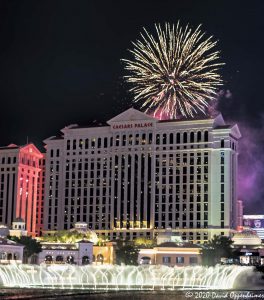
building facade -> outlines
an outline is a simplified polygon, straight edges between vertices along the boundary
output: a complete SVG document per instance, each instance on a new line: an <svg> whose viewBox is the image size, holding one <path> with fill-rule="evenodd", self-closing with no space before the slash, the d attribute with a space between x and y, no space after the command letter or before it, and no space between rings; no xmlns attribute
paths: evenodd
<svg viewBox="0 0 264 300"><path fill-rule="evenodd" d="M237 200L237 230L239 231L243 229L243 208L244 210L243 201L241 200Z"/></svg>
<svg viewBox="0 0 264 300"><path fill-rule="evenodd" d="M44 263L51 264L55 263L60 264L68 263L69 264L86 265L92 263L93 259L93 243L86 241L78 241L80 242L67 244L68 243L42 243L42 251L38 255L38 263L40 264Z"/></svg>
<svg viewBox="0 0 264 300"><path fill-rule="evenodd" d="M108 235L111 239L120 238L134 238L142 235L152 237L170 227L175 232L179 232L183 239L198 243L206 241L216 234L228 235L232 229L236 229L236 206L237 144L241 136L237 126L226 125L221 115L214 118L195 120L173 120L161 121L131 108L110 120L106 126L96 127L82 127L71 125L62 129L62 136L46 139L46 170L44 216L44 230L59 230L72 228L76 222L87 222L89 227L99 234Z"/></svg>
<svg viewBox="0 0 264 300"><path fill-rule="evenodd" d="M24 146L19 146L12 144L8 146L0 148L0 222L11 227L13 221L17 218L22 218L26 224L26 229L30 235L36 236L36 216L38 185L37 185L41 170L39 163L43 156L41 152L32 144L28 144Z"/></svg>
<svg viewBox="0 0 264 300"><path fill-rule="evenodd" d="M20 263L24 262L23 261L24 245L22 245L11 240L4 238L0 238L0 264Z"/></svg>
<svg viewBox="0 0 264 300"><path fill-rule="evenodd" d="M148 249L140 249L138 256L138 263L141 264L164 265L171 266L169 267L177 266L181 266L200 265L202 262L202 258L201 251L202 253L202 248L196 245L190 244L186 244L179 245L175 243L171 242L167 242L159 245L155 247Z"/></svg>
<svg viewBox="0 0 264 300"><path fill-rule="evenodd" d="M45 183L45 155L43 152L43 156L39 161L39 166L40 170L37 183L37 194L36 217L36 235L41 237L43 229L44 209L44 203Z"/></svg>

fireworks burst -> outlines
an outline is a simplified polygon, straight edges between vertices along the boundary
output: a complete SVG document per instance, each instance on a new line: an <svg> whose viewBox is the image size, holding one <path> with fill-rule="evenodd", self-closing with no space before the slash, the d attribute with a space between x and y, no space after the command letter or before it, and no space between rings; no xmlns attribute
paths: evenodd
<svg viewBox="0 0 264 300"><path fill-rule="evenodd" d="M134 102L140 102L143 109L147 112L152 112L155 116L159 115L159 118L176 118L180 115L184 117L193 116L200 111L205 114L209 101L213 99L217 94L218 87L222 84L222 79L218 73L219 67L224 64L218 62L219 56L219 51L214 51L217 42L213 40L212 36L205 39L199 25L194 31L188 27L181 28L178 21L177 26L166 23L163 29L160 24L155 24L156 32L156 37L152 36L144 27L144 33L141 33L142 40L133 41L134 50L129 50L133 56L133 60L121 59L125 64L125 69L129 71L129 75L124 78L133 85L130 90L135 94Z"/></svg>

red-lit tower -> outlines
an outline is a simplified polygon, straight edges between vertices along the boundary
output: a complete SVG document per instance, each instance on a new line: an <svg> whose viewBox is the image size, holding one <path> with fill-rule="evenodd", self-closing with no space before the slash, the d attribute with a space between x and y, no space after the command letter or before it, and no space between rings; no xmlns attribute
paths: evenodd
<svg viewBox="0 0 264 300"><path fill-rule="evenodd" d="M34 144L31 143L23 146L19 146L12 144L6 147L0 148L0 222L10 226L15 218L21 218L25 220L27 230L29 235L35 236L37 232L37 224L36 220L38 191L38 186L39 176L41 176L41 169L40 162L43 158L43 154L38 150Z"/></svg>

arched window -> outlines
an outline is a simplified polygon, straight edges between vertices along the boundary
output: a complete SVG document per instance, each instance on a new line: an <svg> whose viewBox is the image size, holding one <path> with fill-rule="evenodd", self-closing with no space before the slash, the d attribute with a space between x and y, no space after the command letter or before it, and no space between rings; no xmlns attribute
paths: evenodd
<svg viewBox="0 0 264 300"><path fill-rule="evenodd" d="M123 135L122 144L124 147L126 144L126 135Z"/></svg>
<svg viewBox="0 0 264 300"><path fill-rule="evenodd" d="M95 143L96 139L94 137L91 142L91 148L94 149L95 147Z"/></svg>
<svg viewBox="0 0 264 300"><path fill-rule="evenodd" d="M171 144L173 144L173 133L170 133L169 137L170 143Z"/></svg>
<svg viewBox="0 0 264 300"><path fill-rule="evenodd" d="M151 258L147 256L143 256L145 257L141 257L140 262L140 264L147 265L151 264Z"/></svg>
<svg viewBox="0 0 264 300"><path fill-rule="evenodd" d="M146 143L146 135L144 132L142 135L142 145L145 145Z"/></svg>
<svg viewBox="0 0 264 300"><path fill-rule="evenodd" d="M199 130L197 133L197 142L201 142L201 132Z"/></svg>
<svg viewBox="0 0 264 300"><path fill-rule="evenodd" d="M184 132L183 135L183 143L187 143L187 132Z"/></svg>
<svg viewBox="0 0 264 300"><path fill-rule="evenodd" d="M181 142L180 137L180 133L178 132L176 136L176 140L177 144L180 144Z"/></svg>
<svg viewBox="0 0 264 300"><path fill-rule="evenodd" d="M67 150L70 150L70 140L67 140Z"/></svg>
<svg viewBox="0 0 264 300"><path fill-rule="evenodd" d="M135 145L139 145L139 134L136 134L135 137Z"/></svg>
<svg viewBox="0 0 264 300"><path fill-rule="evenodd" d="M156 137L156 144L159 145L160 143L160 134L157 134Z"/></svg>
<svg viewBox="0 0 264 300"><path fill-rule="evenodd" d="M116 141L115 145L118 146L119 146L119 144L120 138L118 134L116 137Z"/></svg>
<svg viewBox="0 0 264 300"><path fill-rule="evenodd" d="M163 136L163 145L167 144L167 134L164 133Z"/></svg>
<svg viewBox="0 0 264 300"><path fill-rule="evenodd" d="M90 260L88 256L83 256L82 259L82 265L86 265L90 264Z"/></svg>
<svg viewBox="0 0 264 300"><path fill-rule="evenodd" d="M97 262L101 263L102 265L104 261L104 256L102 254L98 254L97 257Z"/></svg>
<svg viewBox="0 0 264 300"><path fill-rule="evenodd" d="M76 150L76 140L74 138L73 143L73 150Z"/></svg>
<svg viewBox="0 0 264 300"><path fill-rule="evenodd" d="M85 149L88 149L89 145L89 139L85 139Z"/></svg>
<svg viewBox="0 0 264 300"><path fill-rule="evenodd" d="M191 132L190 135L190 143L194 143L194 132Z"/></svg>
<svg viewBox="0 0 264 300"><path fill-rule="evenodd" d="M103 147L106 148L107 148L108 144L108 138L106 137L104 137L104 143Z"/></svg>
<svg viewBox="0 0 264 300"><path fill-rule="evenodd" d="M48 263L52 262L53 260L51 255L47 255L46 257L45 255L45 262Z"/></svg>
<svg viewBox="0 0 264 300"><path fill-rule="evenodd" d="M152 137L153 137L152 133L149 133L149 144L152 144Z"/></svg>
<svg viewBox="0 0 264 300"><path fill-rule="evenodd" d="M17 253L14 253L14 260L18 260L19 258L19 253L15 252Z"/></svg>
<svg viewBox="0 0 264 300"><path fill-rule="evenodd" d="M81 138L79 141L79 149L82 149L83 147L83 140Z"/></svg>
<svg viewBox="0 0 264 300"><path fill-rule="evenodd" d="M70 256L67 256L66 262L69 264L73 264L74 262L74 258L71 254Z"/></svg>
<svg viewBox="0 0 264 300"><path fill-rule="evenodd" d="M56 262L63 262L63 256L59 255L56 257Z"/></svg>
<svg viewBox="0 0 264 300"><path fill-rule="evenodd" d="M208 131L205 131L204 134L204 141L207 142L208 142Z"/></svg>
<svg viewBox="0 0 264 300"><path fill-rule="evenodd" d="M12 253L8 253L7 256L7 260L12 260L13 256L12 257Z"/></svg>
<svg viewBox="0 0 264 300"><path fill-rule="evenodd" d="M98 138L98 148L101 148L101 138Z"/></svg>

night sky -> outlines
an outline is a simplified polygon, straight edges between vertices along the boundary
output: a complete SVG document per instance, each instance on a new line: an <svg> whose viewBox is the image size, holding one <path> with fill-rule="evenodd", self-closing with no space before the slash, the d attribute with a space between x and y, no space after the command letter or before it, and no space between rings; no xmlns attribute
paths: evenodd
<svg viewBox="0 0 264 300"><path fill-rule="evenodd" d="M203 23L202 29L219 40L218 47L221 52L221 58L226 64L222 71L224 96L220 99L218 108L227 121L239 123L244 138L241 142L239 178L239 194L245 202L246 213L264 213L264 155L262 151L264 144L263 126L264 122L263 79L264 62L263 58L264 50L264 15L264 1L190 1L186 0L160 1L65 1L23 1L1 0L0 5L0 93L1 99L0 122L1 131L0 145L6 145L10 143L24 144L27 138L41 147L43 139L56 134L66 125L77 123L82 125L105 121L131 106L132 95L127 92L127 87L122 78L124 73L120 59L129 57L127 49L131 47L131 41L137 39L143 26L154 33L154 22L177 22L180 18L182 25L190 24L193 28Z"/></svg>

